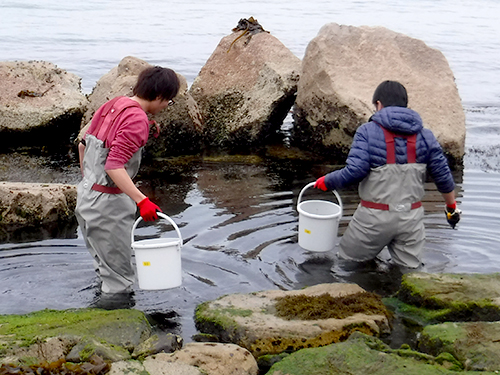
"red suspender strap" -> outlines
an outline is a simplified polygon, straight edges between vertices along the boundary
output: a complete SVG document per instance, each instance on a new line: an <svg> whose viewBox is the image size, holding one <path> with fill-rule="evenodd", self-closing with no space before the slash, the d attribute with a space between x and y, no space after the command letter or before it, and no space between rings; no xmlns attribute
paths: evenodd
<svg viewBox="0 0 500 375"><path fill-rule="evenodd" d="M414 134L412 135L407 137L407 163L416 163L416 140L417 136L418 135Z"/></svg>
<svg viewBox="0 0 500 375"><path fill-rule="evenodd" d="M393 164L396 162L395 147L395 137L402 138L406 139L407 143L407 163L416 163L416 142L417 134L407 135L396 134L379 125L383 129L386 144L387 156L387 164Z"/></svg>
<svg viewBox="0 0 500 375"><path fill-rule="evenodd" d="M395 151L395 145L394 134L382 126L381 127L384 133L386 145L387 159L387 164L395 164L396 160Z"/></svg>
<svg viewBox="0 0 500 375"><path fill-rule="evenodd" d="M93 130L91 134L97 137L98 134L103 123L105 118L116 102L120 97L117 97L107 102L101 113L101 115L97 120L97 124L95 128ZM109 130L107 130L106 135L107 137L107 134Z"/></svg>

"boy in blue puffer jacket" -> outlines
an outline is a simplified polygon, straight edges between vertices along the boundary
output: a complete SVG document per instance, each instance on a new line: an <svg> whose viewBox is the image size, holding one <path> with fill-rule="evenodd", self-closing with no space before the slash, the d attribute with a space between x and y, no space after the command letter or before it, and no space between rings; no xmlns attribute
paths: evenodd
<svg viewBox="0 0 500 375"><path fill-rule="evenodd" d="M376 110L369 122L361 126L357 130L344 168L330 173L318 179L314 186L324 191L340 189L349 185L359 183L360 204L340 242L339 256L346 260L362 261L374 259L386 245L395 264L416 269L421 263L421 254L425 243L424 212L421 201L425 193L424 186L426 173L430 174L446 203L446 213L448 222L454 228L460 219L460 213L456 205L454 189L455 185L446 159L439 144L431 130L424 128L419 113L407 108L408 99L406 89L398 81L384 81L376 89L372 100Z"/></svg>

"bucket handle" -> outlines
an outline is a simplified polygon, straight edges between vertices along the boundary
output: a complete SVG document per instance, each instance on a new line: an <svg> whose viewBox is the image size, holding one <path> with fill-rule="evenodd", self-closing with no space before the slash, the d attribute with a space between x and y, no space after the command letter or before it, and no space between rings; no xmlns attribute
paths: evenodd
<svg viewBox="0 0 500 375"><path fill-rule="evenodd" d="M157 212L158 217L162 218L168 221L174 228L180 240L179 243L179 248L182 246L183 242L182 237L180 231L178 227L172 219L167 215L160 212ZM140 222L142 219L142 217L139 217L135 222L133 225L131 233L131 242L133 245L134 241L134 232L137 226Z"/></svg>
<svg viewBox="0 0 500 375"><path fill-rule="evenodd" d="M315 182L311 182L304 187L299 194L297 203L297 207L300 204L303 194L305 191L307 189L314 186L315 184ZM336 190L332 190L332 192L335 196L339 203L340 209L340 216L344 215L343 214L343 207L341 199L339 195Z"/></svg>

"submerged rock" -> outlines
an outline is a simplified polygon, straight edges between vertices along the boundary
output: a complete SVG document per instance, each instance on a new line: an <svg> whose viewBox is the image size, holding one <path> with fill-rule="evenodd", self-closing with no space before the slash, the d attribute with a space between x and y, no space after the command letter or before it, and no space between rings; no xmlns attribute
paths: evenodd
<svg viewBox="0 0 500 375"><path fill-rule="evenodd" d="M307 297L320 296L326 293L334 297L345 296L365 291L358 286L353 284L320 284L303 290L291 291L272 290L247 294L235 294L222 297L214 301L206 302L197 307L195 317L196 326L201 332L217 335L220 342L231 342L247 349L256 357L264 355L295 351L304 348L321 346L345 340L352 332L359 331L372 335L388 333L389 327L387 315L378 311L372 312L369 307L340 318L330 317L322 319L311 319L305 320L292 317L279 317L276 310L277 299L289 296L302 296Z"/></svg>
<svg viewBox="0 0 500 375"><path fill-rule="evenodd" d="M275 142L281 125L294 101L300 69L300 60L276 38L264 30L247 20L241 26L234 29L233 33L223 38L200 72L190 88L190 93L199 105L205 124L206 145L217 150L226 150L241 153L259 149L267 143Z"/></svg>
<svg viewBox="0 0 500 375"><path fill-rule="evenodd" d="M75 137L78 133L80 122L87 105L87 98L81 93L80 78L59 68L52 63L41 61L17 61L15 62L0 62L0 146L2 150L19 148L24 146L58 150L71 144L70 139Z"/></svg>
<svg viewBox="0 0 500 375"><path fill-rule="evenodd" d="M500 320L500 274L431 274L414 272L403 276L401 287L396 296L398 298L386 301L395 307L397 313L422 325L448 321L493 321Z"/></svg>
<svg viewBox="0 0 500 375"><path fill-rule="evenodd" d="M292 135L292 143L307 149L314 148L337 156L346 155L352 142L352 138L358 126L367 121L373 112L372 96L376 88L383 80L394 80L401 82L407 88L409 100L408 106L418 112L422 117L425 126L433 131L452 164L460 164L464 153L465 131L465 116L452 71L444 55L438 50L428 47L424 42L392 31L382 27L360 27L348 26L331 23L322 27L317 35L308 45L302 64L302 71L298 87L296 104L294 110L294 127Z"/></svg>

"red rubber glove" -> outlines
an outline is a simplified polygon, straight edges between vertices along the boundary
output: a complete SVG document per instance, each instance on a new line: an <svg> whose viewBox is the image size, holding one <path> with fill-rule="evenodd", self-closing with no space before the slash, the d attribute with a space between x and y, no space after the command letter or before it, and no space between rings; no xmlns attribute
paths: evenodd
<svg viewBox="0 0 500 375"><path fill-rule="evenodd" d="M153 221L158 219L157 211L163 212L162 211L157 205L152 202L146 197L136 205L139 207L141 217L142 217L144 221Z"/></svg>
<svg viewBox="0 0 500 375"><path fill-rule="evenodd" d="M324 191L328 191L328 189L325 184L324 179L325 181L325 176L323 176L316 180L315 185L314 183L314 188L316 188Z"/></svg>

